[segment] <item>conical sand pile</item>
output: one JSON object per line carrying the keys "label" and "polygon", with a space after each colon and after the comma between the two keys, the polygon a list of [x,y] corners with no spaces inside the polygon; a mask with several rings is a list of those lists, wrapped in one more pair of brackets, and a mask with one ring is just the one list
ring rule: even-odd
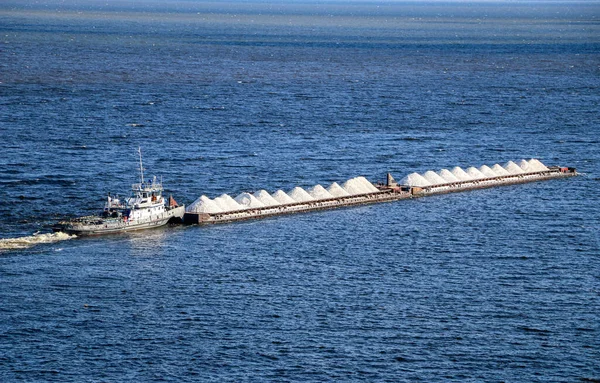
{"label": "conical sand pile", "polygon": [[342,186],[344,190],[346,190],[349,194],[354,195],[363,194],[371,192],[368,187],[365,186],[357,177],[346,181]]}
{"label": "conical sand pile", "polygon": [[316,185],[308,190],[308,192],[313,198],[318,200],[323,199],[327,199],[334,198],[334,196],[329,193],[324,187],[320,185]]}
{"label": "conical sand pile", "polygon": [[297,202],[305,202],[314,200],[314,198],[303,189],[300,187],[296,187],[287,194]]}
{"label": "conical sand pile", "polygon": [[529,160],[529,164],[534,170],[535,171],[545,171],[549,170],[541,161],[532,158],[532,159]]}
{"label": "conical sand pile", "polygon": [[[514,179],[496,179],[499,177],[546,171],[549,169],[537,159],[531,159],[529,160],[520,160],[517,165],[514,161],[509,161],[503,166],[496,164],[491,167],[484,165],[478,168],[474,167],[469,167],[466,171],[459,167],[454,167],[451,171],[443,169],[436,172],[428,171],[421,175],[417,173],[412,173],[402,179],[399,183],[403,185],[424,187],[442,185],[449,183],[466,182],[480,180],[488,180],[496,182],[514,182]],[[455,185],[451,186],[460,188],[467,187],[473,187],[473,184],[466,184],[462,185]]]}
{"label": "conical sand pile", "polygon": [[336,182],[333,182],[327,189],[328,192],[335,197],[343,197],[351,195]]}
{"label": "conical sand pile", "polygon": [[479,169],[480,172],[485,175],[486,178],[491,178],[496,177],[499,175],[486,165],[482,165]]}
{"label": "conical sand pile", "polygon": [[474,167],[469,167],[466,171],[468,175],[472,177],[472,179],[482,179],[487,177],[476,168]]}
{"label": "conical sand pile", "polygon": [[523,159],[518,162],[518,166],[526,173],[536,171],[531,167],[529,162]]}
{"label": "conical sand pile", "polygon": [[238,204],[232,197],[227,194],[222,194],[222,195],[214,199],[214,202],[220,207],[222,211],[226,212],[227,211],[231,211],[240,210],[244,208]]}
{"label": "conical sand pile", "polygon": [[360,176],[362,177],[356,177],[357,183],[358,181],[363,187],[366,192],[378,192],[379,190],[370,182],[364,177]]}
{"label": "conical sand pile", "polygon": [[504,166],[505,170],[506,170],[512,175],[517,174],[521,174],[525,172],[516,164],[512,161],[508,161]]}
{"label": "conical sand pile", "polygon": [[428,171],[423,174],[423,177],[433,185],[436,185],[443,184],[447,183],[445,179],[439,176],[439,175],[432,171]]}
{"label": "conical sand pile", "polygon": [[186,210],[193,213],[218,213],[222,211],[216,203],[205,195],[203,195],[192,203]]}
{"label": "conical sand pile", "polygon": [[255,197],[251,194],[247,193],[241,193],[236,197],[234,198],[236,202],[244,208],[255,208],[264,207],[266,206]]}
{"label": "conical sand pile", "polygon": [[454,167],[451,172],[452,172],[452,174],[462,181],[471,181],[473,178],[462,169],[463,168],[458,167]]}
{"label": "conical sand pile", "polygon": [[424,187],[433,185],[431,183],[419,174],[415,172],[410,174],[404,178],[400,181],[400,184],[411,186]]}
{"label": "conical sand pile", "polygon": [[437,174],[441,177],[448,183],[458,182],[461,180],[459,179],[447,169],[443,169],[437,172]]}
{"label": "conical sand pile", "polygon": [[265,190],[260,190],[260,191],[253,193],[254,197],[264,204],[266,206],[273,206],[280,205],[280,203],[275,199]]}
{"label": "conical sand pile", "polygon": [[289,204],[297,202],[282,190],[279,190],[272,194],[273,198],[281,204]]}
{"label": "conical sand pile", "polygon": [[492,170],[499,176],[506,176],[511,174],[505,169],[505,168],[498,164],[494,164],[496,165],[493,165]]}

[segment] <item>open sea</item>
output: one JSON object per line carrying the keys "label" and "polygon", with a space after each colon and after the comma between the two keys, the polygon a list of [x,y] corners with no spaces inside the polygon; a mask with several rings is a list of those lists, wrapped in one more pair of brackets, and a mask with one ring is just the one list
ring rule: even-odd
{"label": "open sea", "polygon": [[[0,382],[417,382],[600,382],[600,1],[474,2],[316,1],[279,2],[113,1],[3,0],[0,9]],[[178,202],[189,204],[199,197],[330,184],[361,175],[378,182],[390,171],[398,180],[410,173],[537,158],[545,164],[577,167],[579,177],[209,227],[179,226],[94,238],[70,238],[50,233],[51,225],[62,219],[99,212],[109,191],[124,194],[138,179],[136,150],[141,146],[147,175],[157,174]]]}

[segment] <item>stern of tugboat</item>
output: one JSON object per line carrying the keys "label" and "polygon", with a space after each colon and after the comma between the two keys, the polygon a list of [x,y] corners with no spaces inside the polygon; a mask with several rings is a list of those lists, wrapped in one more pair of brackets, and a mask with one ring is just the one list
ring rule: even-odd
{"label": "stern of tugboat", "polygon": [[167,207],[167,211],[170,217],[168,223],[171,224],[178,224],[183,223],[183,217],[185,213],[185,206],[183,205],[181,206],[171,207]]}

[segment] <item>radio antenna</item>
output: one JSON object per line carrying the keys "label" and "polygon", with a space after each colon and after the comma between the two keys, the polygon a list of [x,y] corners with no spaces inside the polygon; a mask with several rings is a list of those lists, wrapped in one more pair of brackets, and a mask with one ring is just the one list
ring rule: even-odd
{"label": "radio antenna", "polygon": [[142,161],[142,156],[141,147],[138,147],[139,158],[140,164],[140,170],[141,184],[145,183],[144,182],[143,166]]}

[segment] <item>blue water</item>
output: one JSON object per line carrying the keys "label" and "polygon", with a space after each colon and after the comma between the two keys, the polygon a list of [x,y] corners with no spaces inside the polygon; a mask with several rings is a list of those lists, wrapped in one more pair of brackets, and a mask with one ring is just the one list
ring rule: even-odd
{"label": "blue water", "polygon": [[546,164],[578,167],[581,177],[212,227],[174,227],[99,238],[73,239],[0,251],[0,381],[86,381],[153,382],[166,381],[507,381],[599,381],[600,351],[600,7],[597,2],[480,4],[368,2],[226,3],[166,2],[119,3],[21,2],[9,0],[0,4],[0,238],[7,240],[45,233],[59,219],[97,212],[109,191],[125,193],[137,179],[135,150],[141,145],[148,174],[158,174],[179,202],[190,204],[198,196],[323,185],[361,175],[377,182],[389,171],[399,179],[412,172],[538,158]]}

